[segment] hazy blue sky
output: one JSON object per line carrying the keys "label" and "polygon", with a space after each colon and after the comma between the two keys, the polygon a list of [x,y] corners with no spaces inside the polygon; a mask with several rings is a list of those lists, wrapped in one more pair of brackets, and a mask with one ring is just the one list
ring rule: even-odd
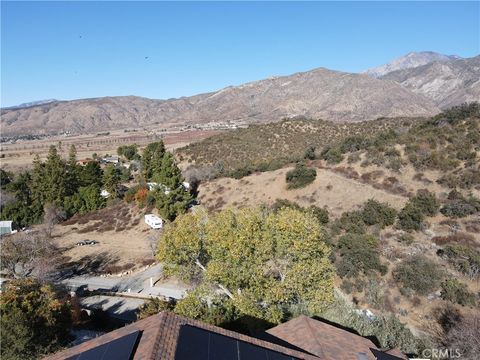
{"label": "hazy blue sky", "polygon": [[285,75],[318,67],[355,72],[379,65],[411,51],[429,50],[468,57],[478,55],[480,47],[480,2],[315,2],[243,2],[178,3],[152,2],[1,2],[1,95],[2,107],[28,101],[51,98],[67,99],[115,95],[135,95],[153,98],[167,98],[204,92],[276,75]]}

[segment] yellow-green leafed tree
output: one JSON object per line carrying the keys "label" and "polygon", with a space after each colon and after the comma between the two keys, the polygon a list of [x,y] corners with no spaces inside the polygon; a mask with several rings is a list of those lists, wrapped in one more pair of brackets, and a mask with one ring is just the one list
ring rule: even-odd
{"label": "yellow-green leafed tree", "polygon": [[[289,208],[285,208],[273,213],[263,208],[236,210],[227,209],[215,214],[208,214],[203,210],[181,216],[166,229],[159,243],[158,259],[165,264],[167,269],[205,288],[211,289],[211,296],[222,294],[226,301],[233,303],[237,310],[243,314],[277,323],[281,321],[292,308],[303,309],[311,313],[317,313],[332,301],[334,270],[329,260],[330,250],[325,241],[325,237],[322,227],[313,215]],[[188,313],[182,306],[182,313]]]}

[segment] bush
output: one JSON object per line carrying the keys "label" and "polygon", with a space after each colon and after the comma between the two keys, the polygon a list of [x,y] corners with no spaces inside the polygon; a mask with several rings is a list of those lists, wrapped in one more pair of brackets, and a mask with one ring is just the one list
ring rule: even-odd
{"label": "bush", "polygon": [[321,158],[327,161],[328,164],[335,164],[340,162],[343,160],[343,156],[341,151],[338,148],[334,147],[327,147],[322,151],[321,156]]}
{"label": "bush", "polygon": [[406,231],[416,230],[417,231],[421,229],[425,216],[433,216],[438,213],[439,205],[438,201],[434,194],[426,190],[419,190],[416,196],[412,197],[398,215],[398,223],[400,228]]}
{"label": "bush", "polygon": [[367,274],[371,271],[377,271],[384,275],[387,271],[387,266],[381,263],[378,252],[378,239],[370,235],[352,234],[347,234],[339,239],[338,247],[341,258],[337,263],[337,268],[338,274],[342,277],[354,277],[358,275],[362,272]]}
{"label": "bush", "polygon": [[449,202],[442,207],[440,211],[444,216],[455,218],[459,218],[474,214],[478,211],[480,211],[480,200],[473,196],[470,196],[468,199],[464,198],[462,194],[455,190],[453,190],[449,193],[448,198]]}
{"label": "bush", "polygon": [[475,298],[474,294],[470,293],[467,286],[456,279],[447,279],[441,284],[442,288],[441,295],[442,299],[465,306],[466,305],[475,305]]}
{"label": "bush", "polygon": [[296,189],[304,187],[314,181],[316,177],[316,169],[308,168],[303,164],[298,163],[294,169],[286,173],[286,180],[289,189]]}
{"label": "bush", "polygon": [[455,244],[448,244],[444,248],[437,251],[438,255],[446,259],[459,271],[468,276],[472,278],[477,278],[480,274],[480,252],[468,246]]}
{"label": "bush", "polygon": [[439,205],[438,201],[434,194],[426,190],[419,190],[416,196],[412,198],[409,202],[416,207],[421,211],[423,215],[428,216],[434,216],[438,213]]}
{"label": "bush", "polygon": [[347,233],[363,234],[366,232],[366,228],[361,211],[351,211],[342,213],[341,217],[335,221],[332,229],[336,232],[343,230]]}
{"label": "bush", "polygon": [[366,225],[378,225],[382,228],[388,226],[393,225],[397,214],[396,210],[391,207],[387,204],[383,204],[375,200],[371,199],[364,204],[362,212],[362,219]]}
{"label": "bush", "polygon": [[425,295],[432,291],[436,290],[440,286],[440,282],[444,276],[443,272],[438,265],[422,256],[417,255],[397,265],[393,272],[393,276],[396,282],[400,284],[404,290],[411,290],[420,295]]}
{"label": "bush", "polygon": [[407,203],[407,205],[399,212],[398,217],[398,224],[401,229],[407,231],[412,231],[412,230],[416,231],[420,230],[425,217],[424,216],[420,209],[416,208],[411,204]]}
{"label": "bush", "polygon": [[327,209],[325,208],[321,208],[313,205],[308,208],[308,209],[318,220],[321,224],[327,224],[329,221],[329,213]]}
{"label": "bush", "polygon": [[164,301],[160,299],[156,298],[152,298],[151,300],[143,304],[138,310],[137,319],[140,320],[145,318],[163,311],[173,311],[175,305],[175,301]]}

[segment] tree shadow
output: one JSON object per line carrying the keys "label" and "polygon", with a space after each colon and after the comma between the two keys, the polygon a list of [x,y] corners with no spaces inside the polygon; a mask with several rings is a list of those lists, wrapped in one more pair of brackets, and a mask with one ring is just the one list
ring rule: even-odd
{"label": "tree shadow", "polygon": [[111,254],[107,252],[102,252],[97,254],[91,255],[86,255],[81,258],[77,260],[72,261],[71,258],[63,257],[63,263],[59,267],[59,280],[65,279],[73,275],[97,275],[103,273],[110,266],[115,264],[119,261],[119,257]]}

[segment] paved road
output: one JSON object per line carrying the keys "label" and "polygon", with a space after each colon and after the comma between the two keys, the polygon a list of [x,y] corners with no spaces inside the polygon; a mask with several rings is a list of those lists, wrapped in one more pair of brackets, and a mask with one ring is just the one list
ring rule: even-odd
{"label": "paved road", "polygon": [[171,284],[165,285],[159,285],[154,287],[150,287],[150,278],[157,279],[161,276],[163,266],[160,263],[143,271],[137,272],[129,276],[117,277],[83,276],[75,276],[61,281],[61,283],[73,289],[77,289],[82,287],[86,287],[90,290],[102,290],[110,292],[124,292],[139,293],[149,295],[155,295],[180,299],[184,297],[185,293],[185,288]]}

